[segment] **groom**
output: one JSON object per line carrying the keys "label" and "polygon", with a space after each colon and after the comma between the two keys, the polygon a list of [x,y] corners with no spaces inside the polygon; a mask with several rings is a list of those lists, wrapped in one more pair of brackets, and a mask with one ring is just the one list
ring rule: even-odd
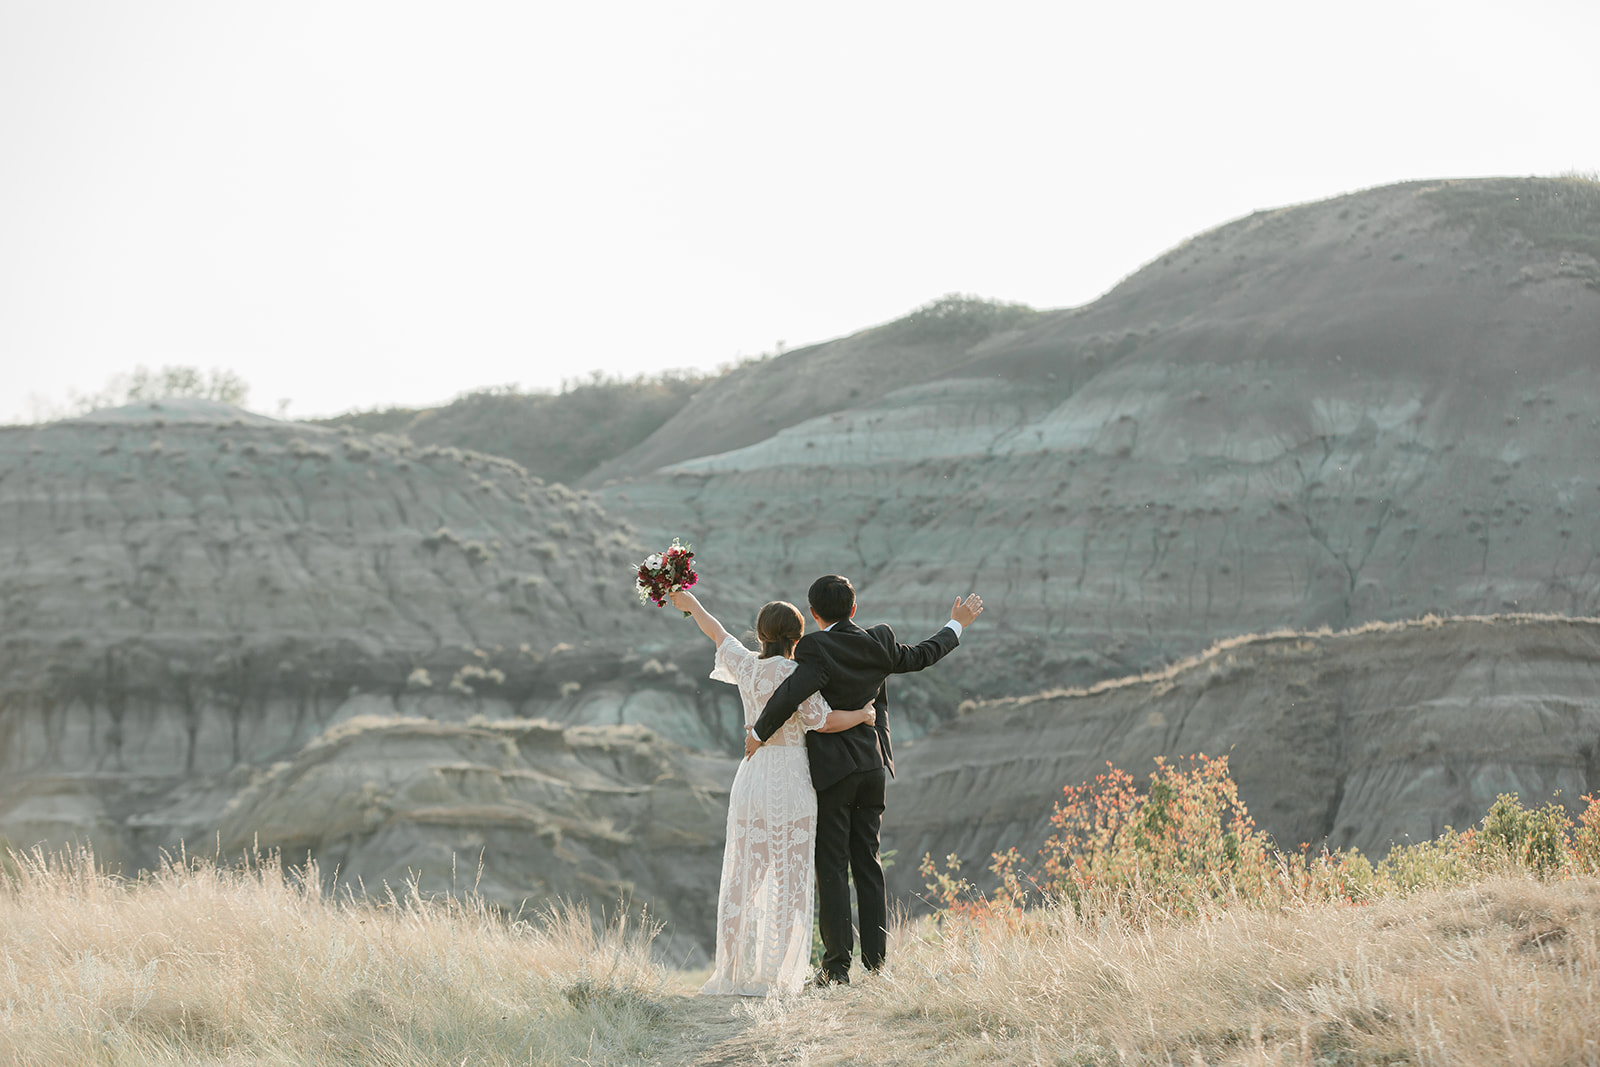
{"label": "groom", "polygon": [[950,621],[933,636],[915,646],[897,643],[892,628],[883,624],[864,630],[852,622],[856,607],[855,591],[847,577],[829,574],[814,581],[808,593],[809,608],[820,630],[802,636],[795,649],[796,671],[772,694],[754,728],[755,737],[747,740],[746,756],[767,740],[794,714],[800,703],[818,691],[833,708],[854,709],[874,700],[877,723],[835,733],[806,732],[806,741],[818,812],[815,855],[820,925],[825,954],[818,983],[848,983],[853,944],[848,883],[853,873],[859,911],[863,964],[870,972],[881,966],[886,956],[887,896],[878,851],[887,777],[893,774],[886,685],[888,675],[919,671],[934,664],[958,645],[962,630],[982,612],[982,600],[975,593],[955,602]]}

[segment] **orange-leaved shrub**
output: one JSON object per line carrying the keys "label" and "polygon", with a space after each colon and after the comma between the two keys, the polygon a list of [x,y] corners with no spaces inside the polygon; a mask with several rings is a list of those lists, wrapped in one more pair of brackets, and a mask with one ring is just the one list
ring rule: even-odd
{"label": "orange-leaved shrub", "polygon": [[1575,822],[1558,802],[1527,810],[1515,794],[1501,794],[1480,825],[1460,833],[1448,828],[1438,839],[1394,848],[1378,862],[1355,850],[1279,850],[1269,836],[1256,828],[1230,774],[1227,757],[1195,756],[1173,760],[1157,757],[1147,790],[1140,791],[1131,775],[1111,765],[1091,782],[1066,787],[1050,818],[1053,832],[1034,858],[1013,848],[992,854],[989,869],[999,882],[993,893],[981,894],[960,875],[961,860],[952,853],[941,867],[926,855],[920,865],[931,902],[947,914],[986,922],[1016,920],[1031,903],[1070,906],[1079,916],[1114,913],[1136,922],[1190,917],[1232,904],[1357,903],[1417,890],[1461,884],[1497,871],[1520,870],[1544,879],[1563,875],[1600,873],[1600,798],[1586,796],[1587,807]]}

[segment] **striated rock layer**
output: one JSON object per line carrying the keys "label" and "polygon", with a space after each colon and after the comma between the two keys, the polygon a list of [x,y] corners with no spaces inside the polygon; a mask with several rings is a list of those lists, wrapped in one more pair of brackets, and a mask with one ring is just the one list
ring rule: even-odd
{"label": "striated rock layer", "polygon": [[360,716],[323,734],[290,760],[257,774],[226,806],[219,832],[220,848],[229,856],[269,841],[290,859],[312,854],[345,885],[371,893],[386,885],[399,893],[412,880],[424,894],[472,890],[514,912],[561,900],[587,899],[606,910],[643,905],[672,928],[672,943],[663,948],[679,964],[708,965],[714,953],[716,898],[733,761],[661,741],[643,727],[557,727],[545,720],[507,720],[452,724],[430,719]]}
{"label": "striated rock layer", "polygon": [[[1600,597],[1600,182],[1534,179],[1411,183],[1253,215],[1187,241],[1084,308],[998,319],[955,302],[916,327],[929,358],[906,359],[907,320],[738,371],[707,387],[657,433],[604,470],[606,506],[654,533],[690,536],[703,552],[709,584],[737,602],[802,593],[811,576],[837,569],[857,580],[864,614],[916,632],[934,627],[954,594],[981,589],[990,611],[943,673],[971,695],[1017,694],[1144,671],[1243,632],[1456,614],[1532,611],[1592,615]],[[938,718],[955,702],[930,691]]]}
{"label": "striated rock layer", "polygon": [[1243,799],[1260,826],[1288,848],[1304,842],[1383,854],[1392,843],[1424,840],[1477,822],[1499,793],[1516,793],[1529,805],[1555,798],[1571,808],[1600,786],[1600,620],[1513,616],[1374,625],[1338,634],[1276,634],[1231,640],[1166,671],[1082,690],[981,703],[939,731],[907,747],[888,797],[884,846],[898,848],[901,861],[889,872],[895,891],[910,897],[923,888],[914,868],[922,855],[959,854],[979,879],[991,853],[1016,845],[1030,856],[1049,834],[1048,818],[1063,786],[1087,782],[1111,763],[1143,780],[1156,756],[1227,755]]}
{"label": "striated rock layer", "polygon": [[162,849],[213,840],[221,808],[259,768],[292,758],[324,729],[362,713],[449,720],[542,716],[563,724],[641,724],[704,749],[729,748],[740,740],[735,697],[698,688],[669,656],[648,652],[685,637],[676,617],[639,608],[625,575],[641,551],[636,537],[587,494],[540,482],[506,459],[282,423],[200,400],[117,409],[38,428],[0,428],[0,835],[22,845],[90,840],[108,862],[148,866]]}

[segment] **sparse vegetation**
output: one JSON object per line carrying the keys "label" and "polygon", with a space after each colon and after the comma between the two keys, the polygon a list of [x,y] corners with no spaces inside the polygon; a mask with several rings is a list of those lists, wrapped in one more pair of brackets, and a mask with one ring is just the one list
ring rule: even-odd
{"label": "sparse vegetation", "polygon": [[100,409],[173,398],[195,397],[242,407],[248,399],[250,388],[247,382],[234,372],[217,368],[208,370],[182,365],[167,365],[155,370],[141,364],[128,374],[114,376],[98,391],[83,394],[71,389],[64,404],[35,401],[33,417],[37,423],[81,415]]}
{"label": "sparse vegetation", "polygon": [[920,307],[906,316],[879,329],[885,336],[901,343],[947,342],[969,345],[990,335],[1025,324],[1042,314],[1027,305],[994,301],[971,295],[952,293]]}
{"label": "sparse vegetation", "polygon": [[[1498,242],[1514,231],[1537,247],[1554,252],[1574,252],[1600,261],[1600,182],[1587,175],[1570,174],[1557,178],[1502,179],[1447,184],[1427,194],[1451,223],[1469,228],[1477,239]],[[1600,271],[1591,264],[1573,264],[1573,269],[1596,284],[1600,284]]]}
{"label": "sparse vegetation", "polygon": [[460,448],[510,458],[535,475],[550,481],[575,483],[605,461],[633,447],[679,411],[708,379],[688,373],[671,372],[657,376],[620,379],[598,375],[566,385],[560,393],[522,392],[511,387],[473,392],[437,409],[398,408],[355,413],[321,421],[323,425],[352,428],[363,433],[404,434],[418,445]]}

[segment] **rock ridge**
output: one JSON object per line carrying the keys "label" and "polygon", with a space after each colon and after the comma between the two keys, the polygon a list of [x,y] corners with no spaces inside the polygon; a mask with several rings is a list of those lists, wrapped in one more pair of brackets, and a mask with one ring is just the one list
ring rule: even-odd
{"label": "rock ridge", "polygon": [[884,842],[907,858],[890,872],[895,891],[911,899],[921,888],[914,870],[921,855],[958,853],[979,878],[991,853],[1015,846],[1031,855],[1049,834],[1049,814],[1063,787],[1088,781],[1110,762],[1144,781],[1156,756],[1228,755],[1242,797],[1261,827],[1289,849],[1304,843],[1384,854],[1392,844],[1432,839],[1450,825],[1462,829],[1479,821],[1499,792],[1515,792],[1529,805],[1555,799],[1573,810],[1600,787],[1600,620],[1540,615],[1504,615],[1369,624],[1339,633],[1282,632],[1233,638],[1163,670],[1087,687],[967,705],[959,718],[905,749],[889,797]]}

